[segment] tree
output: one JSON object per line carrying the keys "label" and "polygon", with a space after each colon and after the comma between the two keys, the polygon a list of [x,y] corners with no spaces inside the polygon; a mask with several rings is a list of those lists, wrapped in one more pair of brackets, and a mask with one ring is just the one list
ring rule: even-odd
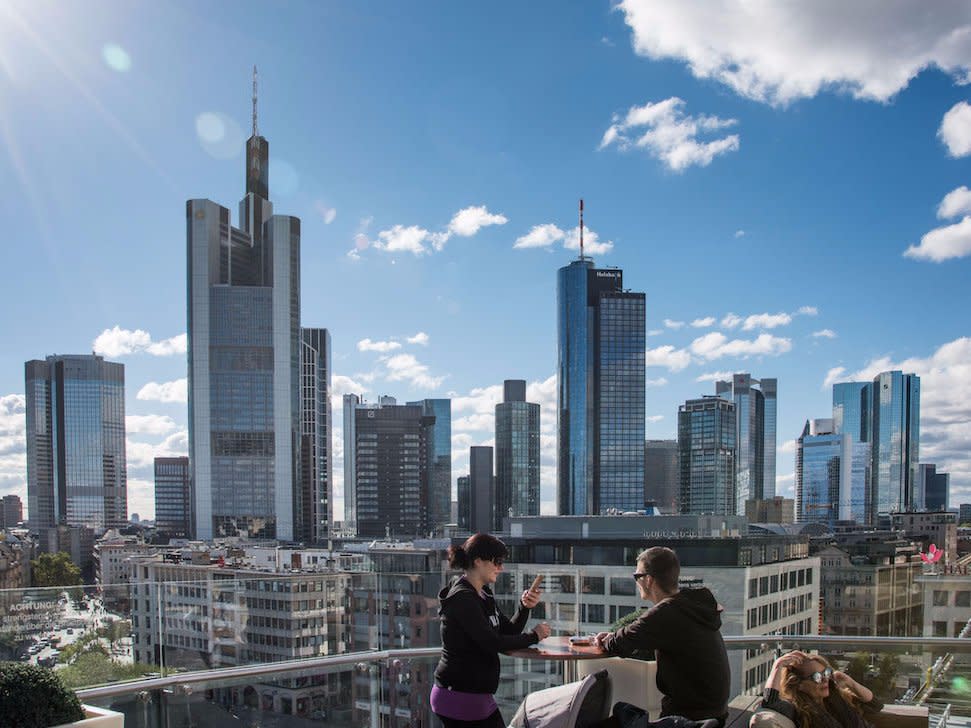
{"label": "tree", "polygon": [[38,559],[30,561],[33,578],[33,586],[38,587],[71,586],[81,585],[82,581],[80,568],[72,562],[69,554],[63,551],[55,554],[45,553],[41,554]]}

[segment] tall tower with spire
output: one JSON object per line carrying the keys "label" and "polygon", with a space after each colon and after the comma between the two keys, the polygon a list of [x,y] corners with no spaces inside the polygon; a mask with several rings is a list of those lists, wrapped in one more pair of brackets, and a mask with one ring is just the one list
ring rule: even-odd
{"label": "tall tower with spire", "polygon": [[300,493],[301,447],[300,219],[274,213],[269,197],[269,144],[257,129],[256,68],[253,79],[253,133],[246,143],[245,194],[239,204],[239,227],[233,226],[229,209],[207,199],[190,199],[186,205],[187,239],[187,275],[189,448],[195,537],[204,539],[227,536],[292,540],[301,532],[302,500]]}

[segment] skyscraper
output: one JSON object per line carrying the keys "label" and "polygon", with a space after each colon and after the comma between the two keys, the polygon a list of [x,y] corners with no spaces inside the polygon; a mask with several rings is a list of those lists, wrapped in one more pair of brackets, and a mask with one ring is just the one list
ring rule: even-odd
{"label": "skyscraper", "polygon": [[621,269],[597,269],[591,259],[583,257],[558,270],[557,309],[558,316],[557,381],[558,419],[558,512],[562,515],[602,514],[609,509],[631,510],[643,507],[645,408],[645,294],[624,290]]}
{"label": "skyscraper", "polygon": [[833,525],[840,517],[840,505],[844,498],[841,492],[841,466],[844,435],[834,434],[833,419],[813,419],[806,422],[803,430],[796,442],[795,496],[796,522],[821,522]]}
{"label": "skyscraper", "polygon": [[349,533],[356,533],[357,526],[356,505],[356,459],[355,454],[356,434],[355,429],[356,425],[355,410],[361,403],[361,396],[354,394],[345,394],[342,399],[343,413],[343,479],[344,501],[344,530]]}
{"label": "skyscraper", "polygon": [[331,363],[331,339],[327,329],[301,328],[301,417],[299,510],[297,520],[298,527],[295,535],[299,540],[310,543],[321,543],[326,541],[330,533],[333,483],[332,432],[330,399]]}
{"label": "skyscraper", "polygon": [[949,474],[937,471],[936,464],[919,464],[917,492],[921,495],[914,504],[914,510],[939,511],[946,511],[949,506]]}
{"label": "skyscraper", "polygon": [[108,362],[96,355],[56,355],[25,363],[28,499],[30,528],[41,535],[41,549],[51,547],[47,534],[61,525],[88,528],[97,535],[110,528],[124,527],[127,522],[127,481],[125,433],[124,370],[123,364]]}
{"label": "skyscraper", "polygon": [[871,419],[870,424],[872,496],[871,507],[875,515],[913,510],[915,493],[918,486],[920,387],[920,379],[917,375],[891,371],[878,374],[872,382]]}
{"label": "skyscraper", "polygon": [[719,396],[706,396],[700,399],[689,400],[679,408],[678,439],[680,478],[680,509],[682,513],[701,514],[736,515],[737,503],[735,479],[736,429],[735,403]]}
{"label": "skyscraper", "polygon": [[495,504],[495,480],[493,468],[493,448],[485,446],[471,446],[470,451],[470,469],[469,482],[470,504],[470,531],[474,533],[478,532],[487,533],[500,529],[497,520],[501,525],[502,516],[497,514]]}
{"label": "skyscraper", "polygon": [[0,527],[9,528],[16,526],[23,520],[23,508],[21,499],[18,495],[12,494],[4,495],[0,501]]}
{"label": "skyscraper", "polygon": [[504,399],[495,408],[496,507],[498,520],[510,515],[525,516],[540,514],[540,404],[526,402],[526,382],[522,380],[505,380],[504,385]]}
{"label": "skyscraper", "polygon": [[154,459],[155,499],[155,513],[156,529],[178,538],[189,538],[192,532],[190,481],[189,457],[181,457],[158,457]]}
{"label": "skyscraper", "polygon": [[443,527],[450,522],[451,486],[451,399],[425,399],[407,404],[422,407],[424,414],[434,418],[428,442],[427,459],[428,463],[427,478],[425,485],[427,508],[427,529],[440,534]]}
{"label": "skyscraper", "polygon": [[469,532],[471,527],[471,487],[469,474],[457,478],[457,517],[456,521],[460,532]]}
{"label": "skyscraper", "polygon": [[[348,439],[348,429],[345,424],[345,464],[348,456],[352,459],[354,480],[350,492],[355,501],[354,510],[357,535],[364,537],[412,537],[425,535],[428,530],[427,478],[429,445],[434,417],[426,415],[422,406],[397,405],[393,397],[380,397],[378,404],[354,403],[354,395],[345,399],[345,415],[350,414],[355,423],[351,429],[353,440]],[[350,496],[345,486],[345,500]],[[349,476],[345,468],[345,485]]]}
{"label": "skyscraper", "polygon": [[755,380],[747,373],[733,374],[732,381],[716,381],[716,395],[734,402],[736,415],[736,440],[737,444],[736,463],[737,515],[745,515],[745,501],[751,499],[771,499],[775,494],[777,395],[777,379]]}
{"label": "skyscraper", "polygon": [[645,502],[652,500],[663,513],[672,514],[679,512],[680,484],[680,471],[678,463],[678,440],[645,440],[645,469],[644,496]]}
{"label": "skyscraper", "polygon": [[246,193],[239,205],[240,228],[231,225],[230,210],[204,198],[187,201],[189,449],[196,537],[237,536],[294,540],[300,480],[300,379],[301,357],[300,322],[300,219],[274,214],[268,191],[268,142],[256,130],[255,91],[253,132],[246,144]]}

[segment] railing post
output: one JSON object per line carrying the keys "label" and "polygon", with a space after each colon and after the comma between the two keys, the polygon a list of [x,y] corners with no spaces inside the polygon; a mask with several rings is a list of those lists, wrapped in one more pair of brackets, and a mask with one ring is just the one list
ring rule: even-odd
{"label": "railing post", "polygon": [[377,662],[373,662],[368,668],[369,678],[369,686],[371,699],[370,704],[370,714],[371,728],[380,728],[380,707],[379,703],[380,697],[380,683],[379,681],[380,667]]}

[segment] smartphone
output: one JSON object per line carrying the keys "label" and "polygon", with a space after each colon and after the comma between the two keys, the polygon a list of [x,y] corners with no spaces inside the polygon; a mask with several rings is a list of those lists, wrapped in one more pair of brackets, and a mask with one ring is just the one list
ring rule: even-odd
{"label": "smartphone", "polygon": [[569,643],[574,646],[589,646],[593,644],[593,636],[571,636],[569,639]]}
{"label": "smartphone", "polygon": [[529,589],[534,592],[538,592],[544,578],[542,575],[537,575],[534,579]]}

